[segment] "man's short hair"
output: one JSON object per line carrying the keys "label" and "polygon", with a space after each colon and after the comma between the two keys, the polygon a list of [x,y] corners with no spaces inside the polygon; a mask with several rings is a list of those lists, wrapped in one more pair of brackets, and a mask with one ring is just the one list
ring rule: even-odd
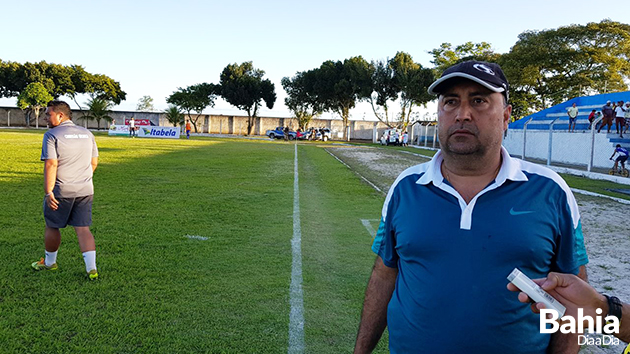
{"label": "man's short hair", "polygon": [[51,108],[54,112],[58,113],[62,113],[71,120],[72,118],[72,112],[69,105],[66,102],[58,100],[53,100],[53,101],[48,102],[47,107]]}
{"label": "man's short hair", "polygon": [[619,148],[622,146],[619,144],[617,144],[616,147]]}

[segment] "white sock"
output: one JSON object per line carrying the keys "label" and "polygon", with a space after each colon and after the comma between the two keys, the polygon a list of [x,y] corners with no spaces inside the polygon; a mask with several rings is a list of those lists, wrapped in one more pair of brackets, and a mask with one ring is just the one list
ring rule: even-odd
{"label": "white sock", "polygon": [[55,262],[56,264],[57,255],[58,251],[53,252],[45,251],[45,265],[48,267],[52,266]]}
{"label": "white sock", "polygon": [[97,269],[96,266],[96,252],[94,251],[88,251],[82,253],[86,268],[86,272],[90,272],[88,271]]}

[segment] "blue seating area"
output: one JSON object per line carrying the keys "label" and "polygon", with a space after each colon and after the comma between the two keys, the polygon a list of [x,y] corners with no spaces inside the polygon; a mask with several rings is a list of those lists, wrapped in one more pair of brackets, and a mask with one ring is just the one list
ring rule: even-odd
{"label": "blue seating area", "polygon": [[[615,102],[620,101],[630,101],[630,91],[620,92],[578,97],[530,115],[509,124],[509,129],[523,129],[525,123],[531,119],[531,122],[527,125],[527,129],[542,130],[549,130],[549,125],[554,119],[559,118],[553,126],[553,130],[568,130],[568,125],[569,119],[567,114],[567,110],[574,102],[579,110],[576,125],[576,130],[587,130],[589,125],[588,116],[594,108],[597,112],[601,112],[601,108],[605,105],[607,101]],[[613,124],[612,132],[615,129]]]}

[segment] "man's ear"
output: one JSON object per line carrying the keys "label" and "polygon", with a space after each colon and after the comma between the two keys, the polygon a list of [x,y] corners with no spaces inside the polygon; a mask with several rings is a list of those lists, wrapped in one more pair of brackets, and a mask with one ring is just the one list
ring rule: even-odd
{"label": "man's ear", "polygon": [[504,131],[507,131],[510,120],[512,110],[512,106],[510,105],[508,105],[504,108],[503,117]]}

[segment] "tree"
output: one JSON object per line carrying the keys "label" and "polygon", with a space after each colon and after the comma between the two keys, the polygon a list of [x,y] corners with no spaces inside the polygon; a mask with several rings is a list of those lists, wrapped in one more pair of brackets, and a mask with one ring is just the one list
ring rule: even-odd
{"label": "tree", "polygon": [[136,110],[138,111],[145,112],[151,112],[155,110],[154,106],[153,105],[153,99],[151,96],[145,95],[139,99]]}
{"label": "tree", "polygon": [[18,96],[17,104],[20,109],[27,110],[26,121],[26,125],[30,126],[30,113],[34,113],[36,122],[38,121],[40,110],[47,105],[47,103],[53,100],[52,96],[46,89],[42,83],[35,82],[27,85],[27,86]]}
{"label": "tree", "polygon": [[630,25],[603,19],[600,23],[589,23],[585,25],[572,25],[549,30],[537,31],[527,31],[520,34],[517,42],[502,59],[506,75],[510,79],[510,83],[515,92],[525,94],[532,101],[522,114],[525,114],[532,110],[540,110],[580,95],[628,90],[627,80],[630,76]]}
{"label": "tree", "polygon": [[283,87],[287,94],[285,100],[285,104],[293,113],[298,121],[298,126],[304,130],[307,128],[312,118],[322,113],[323,109],[322,105],[318,102],[317,97],[313,89],[315,83],[316,75],[315,71],[298,72],[293,78],[284,77],[281,81]]}
{"label": "tree", "polygon": [[[377,119],[391,128],[395,125],[393,115],[390,115],[390,108],[398,98],[399,92],[394,83],[394,71],[389,61],[379,60],[381,61],[372,61],[370,65],[371,77],[371,92],[365,98],[370,104]],[[378,108],[381,107],[382,111]]]}
{"label": "tree", "polygon": [[97,123],[97,129],[101,130],[100,129],[100,121],[105,120],[108,124],[113,120],[111,116],[109,116],[110,110],[112,106],[111,102],[105,99],[98,97],[93,97],[87,101],[86,104],[88,107],[88,112],[81,118],[88,120],[95,120]]}
{"label": "tree", "polygon": [[169,107],[164,111],[166,119],[174,126],[182,125],[184,122],[184,116],[178,107],[173,105],[169,105]]}
{"label": "tree", "polygon": [[[186,88],[179,88],[168,97],[166,101],[168,103],[176,106],[187,113],[194,127],[195,132],[198,132],[197,126],[197,122],[204,109],[209,106],[214,107],[214,102],[216,98],[216,86],[212,84],[203,83],[201,84],[193,85]],[[197,113],[196,117],[192,116],[193,111]]]}
{"label": "tree", "polygon": [[248,120],[247,134],[251,135],[259,109],[263,100],[268,109],[272,109],[276,100],[275,85],[268,79],[263,79],[264,71],[253,67],[253,63],[251,61],[240,64],[230,64],[225,67],[220,76],[220,94],[227,102],[236,107],[247,112]]}
{"label": "tree", "polygon": [[[371,93],[364,97],[370,102],[376,117],[381,121],[391,127],[395,126],[404,130],[409,125],[412,112],[414,107],[425,104],[433,99],[432,95],[428,94],[427,88],[435,80],[431,69],[424,68],[419,64],[415,63],[409,53],[399,52],[389,61],[371,62]],[[390,107],[397,100],[399,101],[400,111],[395,119],[389,112]],[[376,106],[383,107],[382,112]]]}
{"label": "tree", "polygon": [[428,52],[430,54],[435,58],[430,62],[435,65],[435,72],[436,76],[441,76],[442,72],[449,67],[462,61],[471,60],[494,61],[496,55],[491,47],[491,44],[486,42],[474,43],[469,41],[453,48],[451,43],[442,43],[439,48],[434,49]]}
{"label": "tree", "polygon": [[119,83],[104,75],[87,73],[82,67],[77,65],[65,66],[57,64],[50,64],[43,61],[36,63],[28,63],[22,64],[14,62],[4,62],[0,60],[0,97],[17,97],[31,83],[40,82],[48,92],[55,98],[66,95],[73,99],[81,109],[81,107],[76,100],[78,94],[88,94],[94,97],[104,98],[117,104],[126,98],[126,93],[121,90]]}
{"label": "tree", "polygon": [[350,110],[355,107],[357,101],[371,94],[371,78],[369,64],[360,56],[335,62],[331,61],[324,62],[316,72],[317,79],[314,87],[314,91],[317,96],[318,101],[325,110],[337,113],[341,116],[345,127],[344,136],[349,139],[347,128],[349,124]]}

